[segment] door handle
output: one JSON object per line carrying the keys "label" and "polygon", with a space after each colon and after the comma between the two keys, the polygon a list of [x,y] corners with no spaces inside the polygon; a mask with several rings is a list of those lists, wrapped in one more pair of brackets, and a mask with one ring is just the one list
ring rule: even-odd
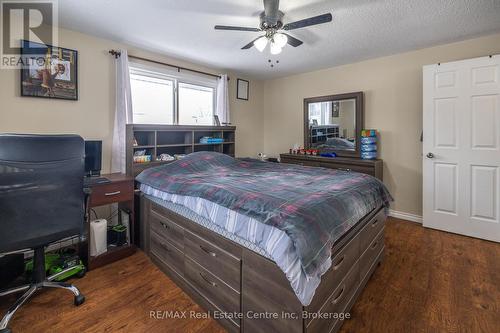
{"label": "door handle", "polygon": [[433,153],[429,152],[430,153],[427,153],[426,157],[431,159],[435,157]]}

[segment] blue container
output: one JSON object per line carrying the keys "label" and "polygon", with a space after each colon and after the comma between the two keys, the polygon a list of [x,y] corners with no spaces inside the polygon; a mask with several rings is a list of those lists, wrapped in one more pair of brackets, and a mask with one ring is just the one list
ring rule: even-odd
{"label": "blue container", "polygon": [[361,148],[362,153],[363,151],[370,152],[375,151],[376,153],[377,149],[377,145],[375,144],[363,144],[362,143]]}
{"label": "blue container", "polygon": [[377,157],[377,152],[375,151],[362,151],[361,154],[361,158],[364,159],[376,159]]}
{"label": "blue container", "polygon": [[[366,136],[361,138],[360,142],[361,142],[360,148],[361,152],[361,156],[359,156],[363,159],[376,159],[377,157],[377,137],[375,136]],[[376,133],[376,131],[374,130],[370,130],[371,132]]]}
{"label": "blue container", "polygon": [[361,139],[361,143],[362,145],[367,144],[376,144],[377,142],[377,138],[375,137],[362,137]]}

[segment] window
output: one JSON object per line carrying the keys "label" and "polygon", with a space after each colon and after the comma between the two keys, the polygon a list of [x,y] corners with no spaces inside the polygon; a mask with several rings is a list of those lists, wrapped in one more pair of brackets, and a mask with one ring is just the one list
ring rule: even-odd
{"label": "window", "polygon": [[330,116],[332,112],[332,102],[318,102],[314,103],[309,103],[309,120],[312,125],[315,120],[317,125],[328,125],[332,124],[333,118],[332,120]]}
{"label": "window", "polygon": [[137,124],[174,124],[174,81],[145,75],[145,73],[139,74],[135,73],[131,73],[130,78],[131,83],[132,99],[133,122]]}
{"label": "window", "polygon": [[131,66],[130,73],[133,116],[133,124],[169,124],[192,125],[213,125],[214,121],[213,117],[215,109],[216,93],[216,80],[189,75],[150,69],[145,69],[141,66]]}
{"label": "window", "polygon": [[213,125],[214,103],[214,93],[215,89],[213,88],[190,84],[184,83],[179,83],[179,124],[186,125]]}

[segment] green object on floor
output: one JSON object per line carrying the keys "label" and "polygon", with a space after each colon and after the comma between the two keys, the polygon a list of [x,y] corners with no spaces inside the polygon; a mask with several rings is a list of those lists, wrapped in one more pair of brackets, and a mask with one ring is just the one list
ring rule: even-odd
{"label": "green object on floor", "polygon": [[[45,253],[45,269],[48,277],[49,276],[56,274],[68,268],[73,268],[68,271],[60,275],[53,280],[55,281],[63,281],[68,279],[74,276],[80,278],[84,276],[86,272],[86,268],[83,264],[78,255],[71,253]],[[33,259],[27,261],[25,265],[25,273],[31,275],[33,270]]]}

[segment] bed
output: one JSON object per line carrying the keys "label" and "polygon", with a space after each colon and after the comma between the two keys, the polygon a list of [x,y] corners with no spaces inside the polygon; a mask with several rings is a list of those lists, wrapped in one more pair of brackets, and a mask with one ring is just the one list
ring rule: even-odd
{"label": "bed", "polygon": [[189,294],[230,332],[330,332],[338,330],[344,318],[383,256],[384,246],[383,234],[387,208],[391,197],[382,183],[373,177],[351,172],[238,159],[214,152],[197,152],[189,155],[184,159],[168,165],[147,169],[136,178],[141,187],[141,237],[144,250],[158,266]]}

